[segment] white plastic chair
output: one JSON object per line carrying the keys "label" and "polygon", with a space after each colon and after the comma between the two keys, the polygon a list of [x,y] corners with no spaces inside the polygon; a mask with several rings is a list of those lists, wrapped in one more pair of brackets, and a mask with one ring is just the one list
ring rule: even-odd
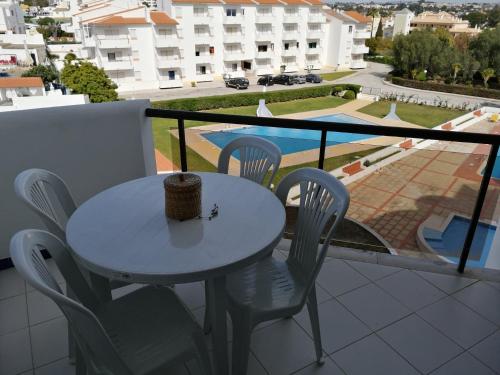
{"label": "white plastic chair", "polygon": [[243,136],[237,138],[226,145],[222,150],[219,156],[218,163],[218,172],[228,174],[230,158],[235,151],[239,151],[240,171],[240,177],[246,178],[262,185],[267,174],[272,167],[272,169],[269,179],[265,186],[269,188],[277,172],[281,161],[281,151],[275,144],[263,138],[252,136]]}
{"label": "white plastic chair", "polygon": [[[349,193],[341,182],[331,175],[321,170],[312,168],[304,168],[293,171],[283,178],[275,193],[285,206],[289,191],[293,186],[300,185],[300,204],[294,233],[287,261],[280,261],[273,257],[269,257],[240,271],[228,276],[226,285],[228,296],[228,310],[231,316],[233,327],[232,373],[242,375],[246,373],[249,351],[251,332],[256,325],[264,321],[293,316],[301,311],[303,306],[307,303],[315,345],[317,364],[323,364],[323,357],[316,297],[315,282],[338,224],[342,221],[349,204]],[[320,236],[330,224],[323,244],[318,252]]]}
{"label": "white plastic chair", "polygon": [[[203,333],[188,310],[170,288],[145,287],[112,301],[101,303],[87,283],[63,242],[48,232],[37,230],[26,230],[17,233],[11,240],[10,249],[11,257],[17,270],[28,283],[55,302],[65,315],[73,332],[84,362],[79,364],[77,371],[83,374],[121,374],[119,375],[169,373],[168,368],[196,357],[204,374],[212,374],[211,365]],[[44,259],[39,250],[40,247],[47,249],[51,254],[66,281],[83,304],[65,296],[48,270]]]}

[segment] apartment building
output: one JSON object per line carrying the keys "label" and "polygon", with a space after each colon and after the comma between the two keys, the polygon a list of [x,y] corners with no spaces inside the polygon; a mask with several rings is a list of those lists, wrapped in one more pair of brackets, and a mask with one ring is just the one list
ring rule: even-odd
{"label": "apartment building", "polygon": [[325,12],[327,18],[328,28],[327,26],[328,33],[326,41],[328,48],[325,60],[326,65],[334,67],[338,69],[357,69],[366,68],[367,64],[363,59],[363,55],[368,53],[369,49],[365,44],[365,40],[371,37],[369,27],[370,19],[359,13],[354,11],[338,12],[329,10]]}
{"label": "apartment building", "polygon": [[449,31],[452,35],[467,34],[473,36],[478,34],[481,30],[477,27],[473,28],[470,27],[469,22],[446,12],[441,12],[435,13],[426,11],[411,19],[410,26],[410,31],[419,28],[430,28],[434,29],[439,28],[443,28]]}
{"label": "apartment building", "polygon": [[[355,11],[352,15],[343,14],[349,23],[341,36],[331,30],[332,22],[328,21],[320,0],[161,0],[155,2],[156,10],[137,2],[121,0],[87,2],[80,12],[74,13],[75,38],[82,43],[81,57],[90,59],[105,70],[109,77],[117,83],[120,91],[178,87],[195,82],[206,82],[226,76],[237,77],[247,77],[284,72],[304,72],[330,66],[341,68],[360,68],[365,67],[362,57],[368,51],[363,40],[369,37],[366,18]],[[338,49],[339,38],[346,38],[344,49],[349,48],[349,58],[340,62],[331,57],[331,49]]]}
{"label": "apartment building", "polygon": [[0,0],[0,34],[10,33],[19,34],[23,34],[26,30],[25,26],[23,13],[21,9],[17,0]]}

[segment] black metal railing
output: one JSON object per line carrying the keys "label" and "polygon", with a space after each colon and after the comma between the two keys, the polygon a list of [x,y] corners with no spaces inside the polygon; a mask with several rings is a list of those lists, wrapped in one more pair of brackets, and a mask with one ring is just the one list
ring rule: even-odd
{"label": "black metal railing", "polygon": [[479,189],[470,223],[462,250],[457,271],[463,273],[467,261],[486,196],[500,144],[500,135],[469,132],[454,132],[442,130],[359,124],[349,124],[337,122],[329,122],[280,118],[272,118],[185,111],[147,108],[145,113],[147,117],[178,119],[179,148],[181,167],[182,171],[188,171],[184,121],[188,120],[218,123],[223,123],[296,129],[321,131],[321,138],[318,158],[318,168],[323,169],[325,157],[327,134],[330,131],[346,133],[365,134],[406,138],[481,144],[491,145],[490,151]]}

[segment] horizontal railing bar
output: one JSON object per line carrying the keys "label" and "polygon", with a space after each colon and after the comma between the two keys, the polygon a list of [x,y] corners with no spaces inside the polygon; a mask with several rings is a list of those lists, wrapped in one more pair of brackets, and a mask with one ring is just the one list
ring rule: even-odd
{"label": "horizontal railing bar", "polygon": [[408,138],[415,138],[432,140],[482,144],[500,144],[500,135],[469,132],[456,132],[440,130],[377,125],[353,124],[349,124],[337,122],[329,122],[281,118],[271,117],[273,118],[249,116],[188,111],[146,108],[145,116],[150,117],[178,119],[200,121],[208,121],[216,123],[224,123],[248,125],[287,128],[322,131],[323,130],[347,133],[366,134],[384,136],[390,136]]}

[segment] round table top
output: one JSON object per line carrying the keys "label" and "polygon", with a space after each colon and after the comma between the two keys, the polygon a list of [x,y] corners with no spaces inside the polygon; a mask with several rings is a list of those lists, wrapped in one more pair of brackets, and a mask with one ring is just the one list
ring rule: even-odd
{"label": "round table top", "polygon": [[103,191],[82,204],[69,219],[66,229],[67,242],[80,262],[91,271],[105,277],[141,283],[160,284],[189,282],[211,278],[229,273],[255,262],[273,249],[281,238],[285,224],[285,211],[283,205],[271,191],[247,179],[221,174],[199,172],[202,182],[202,217],[208,217],[215,203],[219,208],[218,216],[210,220],[206,218],[179,221],[166,218],[163,181],[167,175],[151,176],[127,182]]}

